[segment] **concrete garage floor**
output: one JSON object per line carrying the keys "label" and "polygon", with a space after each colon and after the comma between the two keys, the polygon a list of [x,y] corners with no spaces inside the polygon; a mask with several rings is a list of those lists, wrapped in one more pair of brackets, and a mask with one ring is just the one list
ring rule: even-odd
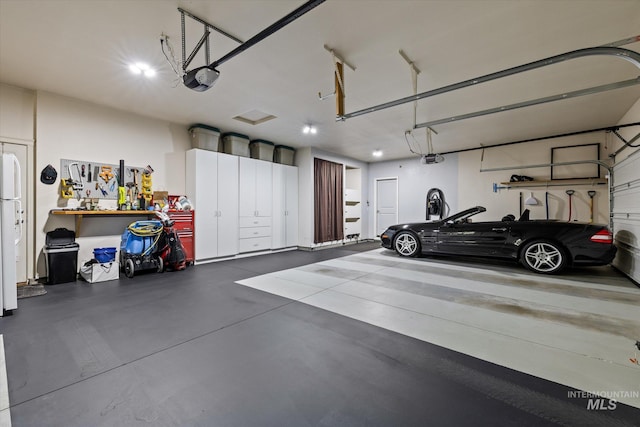
{"label": "concrete garage floor", "polygon": [[[197,266],[180,273],[149,274],[94,285],[79,282],[48,287],[48,295],[21,300],[15,315],[0,319],[6,354],[11,418],[14,426],[212,426],[493,425],[542,426],[546,425],[637,426],[640,409],[617,402],[614,409],[587,409],[589,397],[573,395],[572,381],[585,383],[592,392],[627,386],[619,391],[640,391],[640,367],[623,360],[634,355],[630,336],[638,333],[640,289],[608,268],[577,270],[559,278],[542,278],[510,264],[428,258],[402,260],[388,251],[366,244],[312,252],[296,251]],[[515,359],[521,365],[509,369]],[[526,374],[540,368],[542,373]]]}

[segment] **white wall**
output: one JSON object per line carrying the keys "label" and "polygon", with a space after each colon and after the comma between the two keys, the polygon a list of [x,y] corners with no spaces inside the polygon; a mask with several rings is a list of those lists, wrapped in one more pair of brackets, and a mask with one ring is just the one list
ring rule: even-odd
{"label": "white wall", "polygon": [[[329,161],[342,164],[346,166],[356,167],[361,169],[363,179],[362,192],[362,200],[366,199],[368,192],[368,186],[364,179],[367,175],[369,165],[366,163],[337,155],[312,148],[304,148],[296,151],[295,156],[295,163],[298,167],[299,179],[299,246],[307,248],[322,246],[314,244],[314,158],[318,158]],[[366,232],[368,229],[369,208],[363,203],[362,212],[362,226],[363,234],[360,239],[366,239],[371,237]]]}
{"label": "white wall", "polygon": [[33,142],[34,138],[34,120],[35,98],[35,92],[14,86],[4,84],[0,84],[0,138],[7,142],[26,141]]}
{"label": "white wall", "polygon": [[[190,148],[190,140],[186,127],[125,112],[45,92],[37,92],[36,133],[36,174],[48,164],[52,164],[59,171],[61,158],[117,164],[123,158],[127,165],[142,166],[151,165],[155,170],[153,176],[153,191],[165,190],[172,194],[185,194],[185,151]],[[36,184],[36,250],[38,254],[38,275],[45,275],[44,255],[40,252],[45,244],[45,233],[57,227],[75,228],[73,218],[54,217],[48,213],[53,208],[78,206],[78,202],[74,199],[68,201],[59,198],[59,178],[54,185],[45,185],[38,180]],[[101,217],[84,219],[78,241],[80,248],[78,264],[93,258],[92,249],[98,247],[119,247],[120,236],[127,224],[135,219],[117,219]],[[106,206],[116,207],[114,200],[100,202]]]}
{"label": "white wall", "polygon": [[[605,144],[605,132],[593,133],[486,149],[482,160],[482,150],[459,153],[459,204],[466,206],[480,205],[487,207],[487,212],[478,216],[478,220],[496,220],[509,213],[519,217],[520,192],[524,201],[532,194],[539,204],[532,206],[524,206],[530,210],[532,219],[546,219],[545,192],[549,192],[549,219],[568,220],[568,196],[565,190],[572,189],[576,191],[573,197],[572,220],[589,222],[590,216],[590,199],[586,191],[593,190],[597,191],[594,201],[594,223],[608,224],[609,217],[609,208],[608,189],[606,185],[593,186],[589,185],[571,185],[558,181],[547,186],[528,188],[515,188],[493,192],[493,183],[508,182],[512,174],[529,176],[537,180],[544,181],[550,179],[550,168],[519,169],[491,172],[480,172],[481,168],[485,169],[523,165],[549,164],[551,160],[551,148],[601,142],[600,159],[606,160],[612,149],[611,144]],[[601,168],[600,172],[602,179],[607,175],[607,171]]]}
{"label": "white wall", "polygon": [[451,213],[457,212],[461,208],[471,207],[464,204],[460,206],[458,202],[458,158],[456,154],[446,156],[444,162],[437,164],[422,164],[419,157],[413,157],[397,161],[380,162],[370,164],[369,168],[368,185],[369,189],[365,203],[370,206],[369,235],[375,236],[375,179],[398,177],[398,223],[424,221],[426,216],[426,200],[427,192],[432,188],[438,188],[444,192],[445,200]]}
{"label": "white wall", "polygon": [[[640,99],[635,102],[635,103],[617,124],[619,125],[640,122]],[[640,131],[640,126],[632,126],[619,129],[618,133],[625,138],[626,141],[629,141],[637,135]],[[616,162],[620,162],[627,157],[637,149],[627,147],[618,154],[615,159]],[[615,135],[610,136],[613,143],[614,152],[616,151],[624,145]],[[632,143],[636,146],[640,144],[640,139]]]}

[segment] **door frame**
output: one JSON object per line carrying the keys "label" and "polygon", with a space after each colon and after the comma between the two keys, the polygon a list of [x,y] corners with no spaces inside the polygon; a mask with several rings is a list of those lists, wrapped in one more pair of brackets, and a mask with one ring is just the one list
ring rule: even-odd
{"label": "door frame", "polygon": [[374,217],[374,222],[373,220],[374,228],[373,233],[374,239],[379,240],[381,236],[377,235],[378,223],[378,196],[377,198],[378,190],[378,182],[380,181],[395,180],[396,197],[395,204],[396,208],[395,217],[395,223],[398,224],[399,210],[399,188],[398,183],[399,179],[398,176],[393,176],[389,177],[374,178],[374,207],[373,211]]}
{"label": "door frame", "polygon": [[35,142],[31,140],[22,139],[0,136],[0,143],[7,144],[25,146],[27,151],[27,159],[26,172],[27,180],[25,186],[27,194],[23,194],[23,205],[22,209],[25,211],[24,220],[26,224],[23,228],[23,237],[26,241],[26,276],[27,284],[38,279],[36,263],[37,256],[35,248],[35,172],[35,156],[34,152]]}

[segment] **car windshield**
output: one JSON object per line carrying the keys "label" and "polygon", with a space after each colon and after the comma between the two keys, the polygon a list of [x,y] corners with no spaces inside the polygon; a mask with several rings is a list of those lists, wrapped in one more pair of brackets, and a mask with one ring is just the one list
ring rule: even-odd
{"label": "car windshield", "polygon": [[447,223],[452,223],[463,222],[469,218],[475,215],[486,211],[486,208],[481,206],[477,206],[460,212],[444,219],[443,221]]}

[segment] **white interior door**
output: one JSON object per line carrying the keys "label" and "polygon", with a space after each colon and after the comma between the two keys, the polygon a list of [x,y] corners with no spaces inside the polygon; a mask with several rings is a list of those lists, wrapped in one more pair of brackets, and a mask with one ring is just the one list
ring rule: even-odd
{"label": "white interior door", "polygon": [[29,232],[30,226],[28,219],[29,217],[27,210],[29,207],[28,177],[28,146],[9,143],[0,143],[1,148],[0,153],[10,153],[15,154],[21,167],[21,205],[15,204],[17,210],[20,205],[22,212],[16,211],[16,218],[21,218],[23,222],[21,225],[21,231],[16,230],[16,234],[21,232],[22,236],[16,248],[16,276],[18,284],[26,283],[28,275],[28,241],[32,238]]}
{"label": "white interior door", "polygon": [[376,236],[380,236],[390,225],[398,224],[398,185],[397,178],[382,178],[380,179],[376,179],[376,232]]}

